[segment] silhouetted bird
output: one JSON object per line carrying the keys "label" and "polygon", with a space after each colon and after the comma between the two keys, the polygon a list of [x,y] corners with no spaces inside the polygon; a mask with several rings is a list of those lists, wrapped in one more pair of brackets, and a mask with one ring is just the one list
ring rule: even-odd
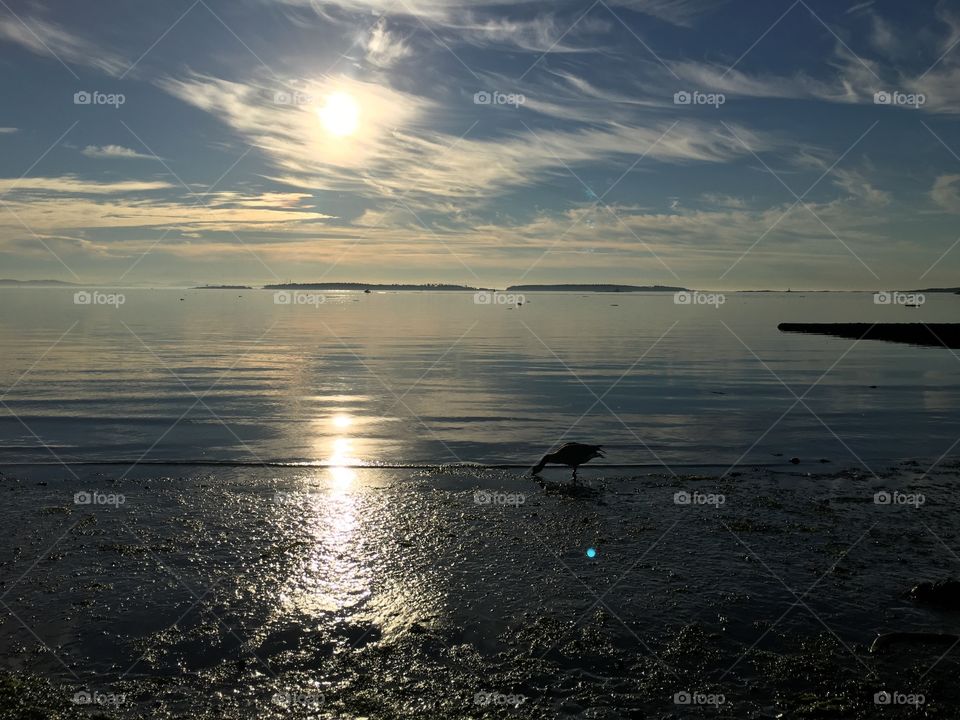
{"label": "silhouetted bird", "polygon": [[577,471],[579,466],[597,457],[605,457],[602,451],[602,445],[591,445],[575,442],[571,442],[563,445],[554,452],[546,454],[532,469],[532,474],[535,475],[542,471],[545,465],[549,463],[566,465],[573,468],[573,481],[577,482]]}

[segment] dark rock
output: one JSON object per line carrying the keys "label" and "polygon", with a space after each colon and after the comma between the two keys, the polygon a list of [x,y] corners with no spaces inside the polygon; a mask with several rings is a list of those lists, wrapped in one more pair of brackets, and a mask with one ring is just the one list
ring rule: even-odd
{"label": "dark rock", "polygon": [[951,645],[960,640],[960,635],[922,632],[892,632],[878,635],[870,646],[869,652],[874,653],[885,649],[894,644],[910,644],[915,645],[920,644]]}
{"label": "dark rock", "polygon": [[915,602],[960,610],[960,581],[949,579],[935,582],[922,582],[913,587],[910,593],[910,597]]}
{"label": "dark rock", "polygon": [[794,457],[792,458],[791,458],[790,462],[795,465],[800,463],[800,459],[798,457]]}
{"label": "dark rock", "polygon": [[924,346],[955,348],[960,348],[960,323],[780,323],[777,328],[782,332],[812,333],[861,340],[876,340]]}

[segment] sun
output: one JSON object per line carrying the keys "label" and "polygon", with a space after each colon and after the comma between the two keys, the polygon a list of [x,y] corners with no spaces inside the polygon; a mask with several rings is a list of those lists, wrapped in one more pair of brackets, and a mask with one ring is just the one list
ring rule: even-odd
{"label": "sun", "polygon": [[353,135],[357,130],[359,118],[359,108],[355,100],[349,94],[342,92],[335,92],[328,97],[325,105],[317,111],[320,119],[326,131],[335,136],[342,137]]}

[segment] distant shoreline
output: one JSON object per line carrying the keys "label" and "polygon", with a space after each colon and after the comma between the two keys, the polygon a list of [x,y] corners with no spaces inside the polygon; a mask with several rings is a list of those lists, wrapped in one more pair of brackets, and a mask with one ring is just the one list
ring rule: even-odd
{"label": "distant shoreline", "polygon": [[362,283],[332,283],[292,283],[272,284],[263,286],[263,290],[310,290],[345,291],[349,290],[360,291],[428,291],[497,292],[490,288],[479,288],[461,285],[440,283],[432,284],[384,284]]}
{"label": "distant shoreline", "polygon": [[652,286],[641,286],[614,284],[549,284],[545,285],[535,284],[528,285],[516,285],[507,287],[506,292],[581,292],[610,292],[614,293],[623,292],[689,292],[689,288],[656,285]]}
{"label": "distant shoreline", "polygon": [[[133,290],[290,290],[409,292],[488,292],[531,293],[535,292],[606,293],[661,293],[694,292],[692,288],[657,285],[634,285],[610,283],[567,283],[510,285],[505,290],[446,283],[362,283],[358,282],[282,283],[262,285],[231,284],[135,285],[114,285],[110,283],[81,283],[47,279],[33,280],[19,280],[0,277],[0,288],[32,288],[36,289],[77,288],[119,288]],[[731,294],[813,294],[836,293],[876,293],[881,291],[876,289],[740,289],[716,291]],[[882,291],[936,294],[960,294],[960,287],[935,287],[920,289],[899,290],[888,288]]]}
{"label": "distant shoreline", "polygon": [[201,286],[197,286],[190,289],[209,290],[249,290],[256,289],[252,286],[242,285],[205,285]]}

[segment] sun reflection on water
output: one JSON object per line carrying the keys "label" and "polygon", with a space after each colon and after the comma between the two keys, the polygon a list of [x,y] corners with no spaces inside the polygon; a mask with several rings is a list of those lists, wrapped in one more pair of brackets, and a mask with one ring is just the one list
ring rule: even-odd
{"label": "sun reflection on water", "polygon": [[288,589],[283,598],[286,609],[314,616],[329,612],[339,615],[356,613],[370,595],[372,579],[371,569],[363,560],[363,540],[358,515],[357,498],[352,489],[356,480],[354,468],[331,467],[321,471],[328,483],[327,492],[307,494],[303,511],[309,516],[305,529],[312,537],[309,548],[299,570],[294,572],[288,583]]}
{"label": "sun reflection on water", "polygon": [[298,562],[291,570],[280,598],[284,613],[308,616],[332,627],[353,626],[376,627],[383,636],[405,631],[415,623],[428,623],[445,615],[443,600],[431,588],[436,579],[421,567],[412,570],[411,559],[420,556],[416,541],[418,528],[411,527],[405,503],[386,502],[377,490],[377,469],[357,469],[364,464],[358,457],[372,442],[357,431],[368,423],[342,411],[318,419],[314,446],[321,465],[314,476],[305,480],[305,485],[318,484],[322,486],[297,496],[304,499],[287,521],[298,527],[303,549]]}
{"label": "sun reflection on water", "polygon": [[[354,439],[342,435],[332,439],[322,436],[319,441],[325,456],[319,479],[324,480],[325,492],[308,494],[305,511],[309,519],[307,530],[314,538],[301,572],[290,579],[291,590],[283,595],[285,603],[289,609],[312,615],[324,613],[349,614],[356,612],[371,593],[371,569],[362,559],[363,540],[357,515],[358,501],[355,491],[357,472],[353,466],[360,462],[354,455]],[[353,426],[353,418],[344,413],[331,416],[328,423],[341,430]]]}
{"label": "sun reflection on water", "polygon": [[332,416],[331,421],[334,426],[341,429],[347,428],[353,425],[354,419],[349,415],[344,413],[340,413]]}

